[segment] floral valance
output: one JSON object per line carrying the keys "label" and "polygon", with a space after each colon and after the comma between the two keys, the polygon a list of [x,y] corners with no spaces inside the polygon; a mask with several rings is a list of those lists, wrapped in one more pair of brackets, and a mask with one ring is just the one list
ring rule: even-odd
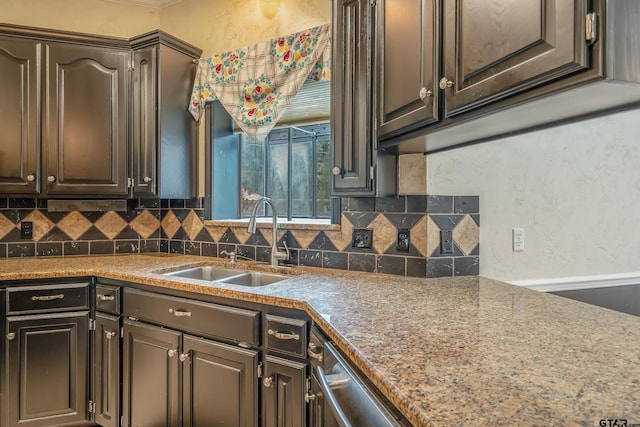
{"label": "floral valance", "polygon": [[199,61],[189,110],[195,119],[199,120],[206,102],[218,99],[244,132],[257,139],[263,139],[275,125],[302,85],[307,79],[316,80],[330,80],[331,48],[330,39],[331,27],[327,24],[244,48],[219,54]]}

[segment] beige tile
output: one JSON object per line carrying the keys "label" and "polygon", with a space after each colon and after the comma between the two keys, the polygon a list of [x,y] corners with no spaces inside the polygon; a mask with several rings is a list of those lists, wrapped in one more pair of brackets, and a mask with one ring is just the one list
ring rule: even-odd
{"label": "beige tile", "polygon": [[438,225],[433,221],[431,217],[427,217],[427,229],[426,256],[428,257],[432,255],[437,249],[440,245],[440,229]]}
{"label": "beige tile", "polygon": [[228,226],[219,226],[207,225],[206,228],[207,231],[213,240],[215,242],[219,242],[221,238],[224,234],[228,228]]}
{"label": "beige tile", "polygon": [[160,222],[149,210],[145,210],[134,219],[130,223],[131,228],[139,234],[142,238],[147,239],[157,232],[160,226]]}
{"label": "beige tile", "polygon": [[13,222],[8,219],[2,214],[0,214],[0,239],[4,238],[10,232],[17,227]]}
{"label": "beige tile", "polygon": [[399,195],[427,195],[427,159],[425,155],[421,153],[419,154],[408,154],[398,156],[398,169]]}
{"label": "beige tile", "polygon": [[325,233],[330,240],[339,251],[342,251],[351,246],[353,237],[353,224],[348,220],[344,214],[342,214],[341,219],[341,229],[338,231],[326,231]]}
{"label": "beige tile", "polygon": [[453,231],[453,239],[457,246],[467,255],[479,244],[479,228],[470,215],[466,215],[456,226]]}
{"label": "beige tile", "polygon": [[48,233],[51,229],[55,227],[55,224],[51,221],[43,214],[39,210],[35,210],[28,215],[21,221],[29,221],[33,222],[33,240],[38,241]]}
{"label": "beige tile", "polygon": [[114,239],[128,224],[120,215],[113,211],[109,211],[96,221],[94,225],[106,236],[110,239]]}
{"label": "beige tile", "polygon": [[[272,243],[272,229],[270,228],[260,228],[259,227],[258,232],[260,232],[264,238],[268,243],[270,246]],[[278,229],[277,234],[277,240],[279,241],[283,236],[286,232],[287,230],[282,229]]]}
{"label": "beige tile", "polygon": [[378,215],[374,220],[370,222],[367,228],[373,228],[373,249],[380,254],[385,253],[391,246],[395,244],[397,235],[397,230],[394,224],[389,221],[384,215]]}
{"label": "beige tile", "polygon": [[203,222],[193,210],[187,215],[187,216],[182,223],[183,228],[191,240],[195,240],[198,235],[204,226]]}
{"label": "beige tile", "polygon": [[93,224],[83,215],[77,211],[72,211],[63,218],[57,225],[59,229],[60,229],[72,239],[75,240],[79,239],[91,226]]}
{"label": "beige tile", "polygon": [[173,237],[179,229],[181,225],[179,219],[175,215],[171,209],[165,216],[161,223],[162,228],[169,239],[173,238]]}
{"label": "beige tile", "polygon": [[427,250],[427,230],[429,217],[425,214],[410,230],[410,240],[413,245],[419,252],[424,258],[428,255]]}

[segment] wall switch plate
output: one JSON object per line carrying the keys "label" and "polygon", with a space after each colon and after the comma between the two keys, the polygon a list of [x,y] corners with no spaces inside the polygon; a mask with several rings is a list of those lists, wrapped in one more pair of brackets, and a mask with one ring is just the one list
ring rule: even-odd
{"label": "wall switch plate", "polygon": [[32,239],[33,237],[33,223],[29,221],[22,221],[21,223],[20,234],[20,238],[23,239]]}
{"label": "wall switch plate", "polygon": [[440,253],[443,254],[453,254],[454,250],[453,241],[452,230],[441,230],[440,233],[441,240],[441,244]]}
{"label": "wall switch plate", "polygon": [[512,235],[512,239],[513,251],[524,251],[525,249],[525,232],[524,228],[515,228],[511,231],[513,231]]}
{"label": "wall switch plate", "polygon": [[353,234],[352,247],[356,248],[365,249],[372,249],[372,237],[373,229],[354,229]]}
{"label": "wall switch plate", "polygon": [[397,237],[396,250],[401,251],[409,251],[410,243],[410,233],[408,229],[399,229],[398,232]]}

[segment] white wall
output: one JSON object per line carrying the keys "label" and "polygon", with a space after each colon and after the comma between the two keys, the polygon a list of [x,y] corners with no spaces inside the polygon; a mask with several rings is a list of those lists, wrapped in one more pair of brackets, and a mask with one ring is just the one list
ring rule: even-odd
{"label": "white wall", "polygon": [[[481,225],[480,229],[481,275],[502,280],[537,279],[617,273],[640,272],[640,109],[557,127],[428,156],[428,190],[430,194],[480,195]],[[512,252],[511,231],[513,227],[525,227],[526,247],[525,252]]]}

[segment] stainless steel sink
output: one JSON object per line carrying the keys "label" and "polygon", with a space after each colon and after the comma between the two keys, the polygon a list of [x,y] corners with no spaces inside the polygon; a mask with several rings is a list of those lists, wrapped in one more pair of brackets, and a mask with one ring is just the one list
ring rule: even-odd
{"label": "stainless steel sink", "polygon": [[288,278],[287,276],[270,273],[252,271],[229,269],[220,267],[208,266],[201,266],[164,273],[169,276],[174,276],[213,282],[252,287],[268,285]]}
{"label": "stainless steel sink", "polygon": [[269,273],[259,272],[246,272],[246,273],[239,275],[226,278],[218,281],[221,283],[225,283],[244,286],[262,286],[274,283],[283,280],[287,278],[286,276]]}

